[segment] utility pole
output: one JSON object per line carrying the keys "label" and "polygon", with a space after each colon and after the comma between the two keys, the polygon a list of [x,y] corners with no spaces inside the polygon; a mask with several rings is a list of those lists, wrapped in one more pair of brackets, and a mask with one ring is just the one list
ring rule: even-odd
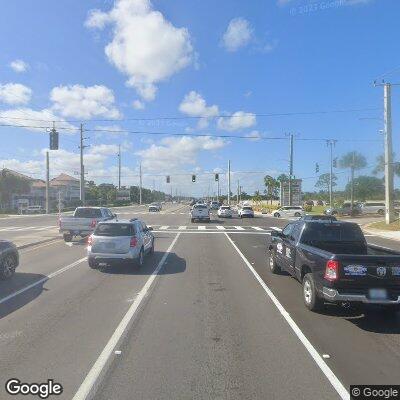
{"label": "utility pole", "polygon": [[217,186],[217,200],[219,203],[220,193],[220,184],[219,179],[218,177]]}
{"label": "utility pole", "polygon": [[337,140],[327,140],[327,145],[329,146],[330,150],[330,171],[329,190],[329,195],[330,207],[333,207],[333,147],[336,144]]}
{"label": "utility pole", "polygon": [[355,161],[355,153],[353,150],[352,155],[351,173],[351,211],[353,214],[354,196],[354,179]]}
{"label": "utility pole", "polygon": [[83,142],[85,138],[83,136],[84,128],[83,130],[83,125],[81,122],[80,127],[80,147],[79,145],[80,151],[80,196],[81,204],[85,206],[85,179],[84,174],[85,176],[83,157],[83,151],[85,147]]}
{"label": "utility pole", "polygon": [[240,188],[239,179],[237,182],[237,204],[239,204],[239,194]]}
{"label": "utility pole", "polygon": [[241,196],[242,190],[242,186],[240,186],[239,189],[239,201],[241,204]]}
{"label": "utility pole", "polygon": [[393,160],[392,135],[392,124],[391,101],[391,87],[396,84],[387,83],[383,81],[380,85],[374,82],[374,86],[383,86],[384,90],[384,146],[385,168],[385,221],[387,225],[394,221],[395,217],[394,215],[393,198],[394,187]]}
{"label": "utility pole", "polygon": [[45,203],[46,209],[46,214],[49,214],[50,209],[49,204],[49,189],[50,185],[49,178],[49,151],[46,151],[46,200],[45,198],[46,205]]}
{"label": "utility pole", "polygon": [[121,187],[121,145],[119,145],[118,158],[118,188],[120,191]]}
{"label": "utility pole", "polygon": [[228,161],[228,204],[230,207],[231,193],[231,163],[229,159]]}
{"label": "utility pole", "polygon": [[139,195],[139,203],[141,206],[142,202],[142,166],[140,162],[139,170],[140,174],[140,178]]}
{"label": "utility pole", "polygon": [[290,139],[289,146],[290,144],[289,151],[289,179],[288,183],[289,201],[289,206],[293,205],[292,204],[292,186],[293,166],[293,134],[290,134]]}

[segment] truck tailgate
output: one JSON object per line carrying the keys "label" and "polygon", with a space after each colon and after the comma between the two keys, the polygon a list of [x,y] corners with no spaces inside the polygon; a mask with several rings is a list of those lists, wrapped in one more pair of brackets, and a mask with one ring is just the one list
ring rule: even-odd
{"label": "truck tailgate", "polygon": [[60,220],[60,229],[62,230],[73,231],[89,231],[93,229],[91,226],[93,219],[87,218],[64,217],[63,217],[61,217]]}

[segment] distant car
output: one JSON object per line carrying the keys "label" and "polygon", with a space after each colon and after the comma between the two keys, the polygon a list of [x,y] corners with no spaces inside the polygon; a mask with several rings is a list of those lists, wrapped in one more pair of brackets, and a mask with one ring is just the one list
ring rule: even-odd
{"label": "distant car", "polygon": [[362,204],[361,204],[360,208],[361,214],[377,214],[383,216],[385,213],[385,202],[366,202]]}
{"label": "distant car", "polygon": [[17,247],[10,241],[6,240],[0,240],[0,279],[3,280],[10,279],[14,274],[16,269],[19,264],[19,255]]}
{"label": "distant car", "polygon": [[34,206],[29,206],[22,210],[23,213],[26,214],[41,214],[45,212],[44,208],[42,206],[38,205],[32,205]]}
{"label": "distant car", "polygon": [[300,220],[307,221],[313,221],[317,220],[322,221],[337,221],[336,217],[331,215],[313,215],[307,214],[309,215],[303,215],[300,219]]}
{"label": "distant car", "polygon": [[102,264],[106,265],[117,264],[123,262],[140,267],[144,265],[144,259],[145,255],[154,253],[155,239],[152,232],[152,227],[147,227],[145,223],[138,219],[133,219],[129,220],[124,220],[101,222],[97,225],[92,235],[88,237],[87,257],[89,266],[93,269]]}
{"label": "distant car", "polygon": [[325,203],[321,200],[318,200],[317,203],[318,206],[323,206],[324,204]]}
{"label": "distant car", "polygon": [[329,215],[353,216],[360,215],[361,213],[361,207],[360,203],[354,202],[353,205],[353,209],[351,208],[351,204],[350,202],[346,202],[344,203],[343,203],[342,207],[328,207],[324,212],[324,214]]}
{"label": "distant car", "polygon": [[218,210],[217,215],[221,218],[232,218],[233,214],[231,207],[229,206],[222,205]]}
{"label": "distant car", "polygon": [[208,206],[205,204],[196,204],[192,207],[191,212],[191,222],[195,222],[197,220],[203,220],[207,222],[211,221],[210,220],[210,212]]}
{"label": "distant car", "polygon": [[238,212],[238,216],[241,218],[254,218],[254,211],[251,206],[244,206],[240,208]]}
{"label": "distant car", "polygon": [[219,202],[217,201],[212,201],[210,204],[210,208],[214,210],[218,210],[219,208]]}
{"label": "distant car", "polygon": [[304,204],[310,206],[314,206],[314,201],[310,200],[308,200],[304,202]]}
{"label": "distant car", "polygon": [[273,216],[279,218],[284,217],[282,218],[293,217],[301,217],[304,215],[304,211],[302,207],[300,206],[283,206],[273,212]]}
{"label": "distant car", "polygon": [[157,203],[151,203],[148,208],[148,211],[151,212],[159,212],[161,209],[161,204]]}

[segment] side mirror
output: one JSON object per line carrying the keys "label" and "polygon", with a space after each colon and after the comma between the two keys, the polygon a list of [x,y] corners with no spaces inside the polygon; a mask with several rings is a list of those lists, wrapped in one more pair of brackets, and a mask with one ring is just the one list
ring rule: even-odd
{"label": "side mirror", "polygon": [[276,230],[272,230],[271,233],[271,237],[281,237],[282,235],[282,233],[281,232]]}

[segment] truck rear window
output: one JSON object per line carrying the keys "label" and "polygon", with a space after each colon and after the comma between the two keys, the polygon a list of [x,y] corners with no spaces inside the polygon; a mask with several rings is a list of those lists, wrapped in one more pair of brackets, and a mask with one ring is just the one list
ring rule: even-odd
{"label": "truck rear window", "polygon": [[101,218],[102,216],[101,210],[100,209],[88,208],[78,208],[75,212],[74,216],[76,217],[83,218]]}
{"label": "truck rear window", "polygon": [[111,223],[107,224],[101,223],[96,228],[94,232],[94,235],[99,236],[130,236],[134,234],[133,228],[133,224],[123,224]]}
{"label": "truck rear window", "polygon": [[305,226],[301,239],[301,242],[305,244],[310,244],[314,242],[360,242],[364,243],[364,237],[360,228],[358,225],[343,224],[325,223],[310,223]]}

